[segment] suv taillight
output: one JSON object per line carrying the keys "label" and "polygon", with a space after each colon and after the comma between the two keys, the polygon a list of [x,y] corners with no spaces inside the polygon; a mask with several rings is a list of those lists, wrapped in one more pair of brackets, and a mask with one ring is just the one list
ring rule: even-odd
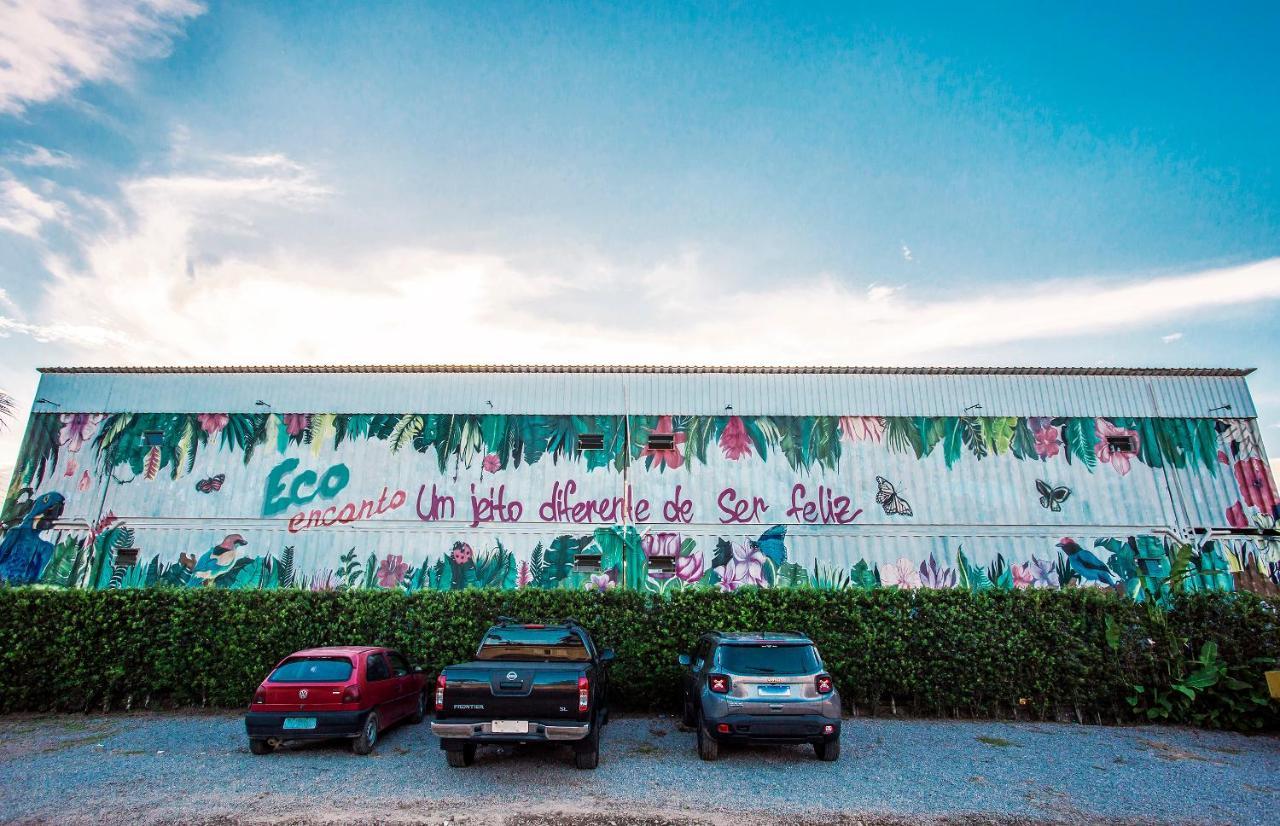
{"label": "suv taillight", "polygon": [[437,679],[436,691],[435,694],[434,707],[437,712],[444,710],[444,694],[446,682],[446,678],[444,674],[440,674]]}
{"label": "suv taillight", "polygon": [[357,703],[360,699],[360,691],[358,685],[350,685],[344,688],[341,698],[341,703]]}
{"label": "suv taillight", "polygon": [[254,697],[254,703],[266,703],[266,694],[265,687],[260,686],[256,689]]}
{"label": "suv taillight", "polygon": [[721,674],[711,674],[708,678],[708,686],[711,691],[715,693],[728,694],[730,687],[730,679],[727,675]]}
{"label": "suv taillight", "polygon": [[589,681],[587,677],[581,676],[578,680],[578,709],[579,713],[584,713],[588,710],[589,700]]}
{"label": "suv taillight", "polygon": [[830,694],[834,689],[833,681],[829,674],[818,674],[815,679],[815,686],[819,694]]}

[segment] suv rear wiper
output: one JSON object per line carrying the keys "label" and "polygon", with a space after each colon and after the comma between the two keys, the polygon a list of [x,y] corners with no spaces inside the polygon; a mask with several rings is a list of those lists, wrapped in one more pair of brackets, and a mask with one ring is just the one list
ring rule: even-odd
{"label": "suv rear wiper", "polygon": [[776,669],[772,668],[757,666],[746,666],[746,668],[759,673],[770,673],[768,674],[776,673]]}

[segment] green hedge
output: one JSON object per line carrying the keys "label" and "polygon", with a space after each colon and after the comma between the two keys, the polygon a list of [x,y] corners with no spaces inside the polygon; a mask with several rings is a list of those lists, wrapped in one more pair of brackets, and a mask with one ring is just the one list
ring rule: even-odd
{"label": "green hedge", "polygon": [[[846,701],[866,712],[929,715],[1062,717],[1108,722],[1133,718],[1145,710],[1130,703],[1136,685],[1165,691],[1188,671],[1200,646],[1210,639],[1254,694],[1263,690],[1261,659],[1280,657],[1280,621],[1273,606],[1249,594],[1206,594],[1180,598],[1167,613],[1089,589],[969,593],[965,591],[750,590],[732,594],[686,590],[664,600],[632,592],[516,591],[484,590],[421,593],[182,590],[93,591],[0,587],[0,711],[244,705],[269,666],[296,649],[319,645],[367,643],[397,646],[433,675],[448,663],[469,659],[481,633],[500,614],[539,622],[573,615],[619,655],[613,673],[614,703],[624,708],[676,710],[677,658],[705,629],[799,630],[814,637]],[[1234,727],[1276,726],[1276,703],[1254,703],[1246,718],[1200,719],[1184,708],[1167,718]],[[1210,691],[1196,702],[1214,702]]]}

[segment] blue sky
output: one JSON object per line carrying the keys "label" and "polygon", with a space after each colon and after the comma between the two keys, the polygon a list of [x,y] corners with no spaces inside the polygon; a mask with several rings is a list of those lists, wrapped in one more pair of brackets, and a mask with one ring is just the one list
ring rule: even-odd
{"label": "blue sky", "polygon": [[[1274,4],[1033,10],[1023,3],[979,8],[770,4],[258,3],[131,2],[0,8],[0,387],[29,406],[39,364],[538,361],[1249,366],[1271,455],[1280,454],[1280,175],[1275,148],[1280,125],[1280,8]],[[13,462],[14,432],[0,436],[0,467]]]}

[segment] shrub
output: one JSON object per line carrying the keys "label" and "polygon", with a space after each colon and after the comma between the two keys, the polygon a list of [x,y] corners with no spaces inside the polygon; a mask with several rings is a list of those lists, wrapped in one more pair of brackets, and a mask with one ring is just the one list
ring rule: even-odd
{"label": "shrub", "polygon": [[[1187,676],[1205,642],[1213,642],[1224,668],[1247,684],[1250,697],[1264,691],[1262,671],[1280,655],[1280,623],[1273,605],[1249,594],[1199,594],[1177,599],[1166,613],[1093,589],[1019,591],[750,589],[731,594],[700,590],[679,592],[665,599],[629,591],[483,590],[413,593],[151,589],[107,591],[0,588],[0,712],[178,706],[243,707],[266,670],[295,649],[319,645],[384,644],[401,649],[432,676],[446,665],[471,658],[481,633],[501,614],[539,622],[574,616],[619,657],[612,671],[613,703],[624,708],[673,710],[678,707],[677,652],[687,651],[706,629],[805,631],[817,642],[846,702],[874,715],[892,709],[922,715],[1072,717],[1092,721],[1146,720],[1142,703],[1132,703],[1136,690],[1167,692]],[[1232,691],[1206,690],[1184,706],[1174,720],[1238,728],[1277,725],[1276,704],[1242,703],[1236,682]]]}

